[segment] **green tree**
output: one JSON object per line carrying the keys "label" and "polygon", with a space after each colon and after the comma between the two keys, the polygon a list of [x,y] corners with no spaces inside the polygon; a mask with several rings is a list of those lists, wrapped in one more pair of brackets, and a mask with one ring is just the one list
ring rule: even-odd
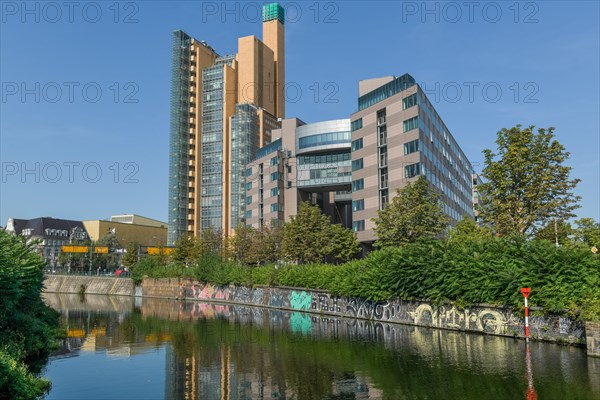
{"label": "green tree", "polygon": [[195,263],[199,259],[202,254],[198,239],[188,235],[183,235],[174,243],[175,247],[172,255],[172,259],[177,263],[189,266]]}
{"label": "green tree", "polygon": [[439,236],[449,223],[449,217],[444,213],[439,199],[440,195],[427,181],[424,177],[420,177],[416,182],[407,184],[404,188],[397,190],[397,194],[384,210],[378,211],[378,217],[374,219],[377,236],[376,247],[390,247],[399,246],[414,242],[422,238],[433,238]]}
{"label": "green tree", "polygon": [[204,255],[213,254],[217,255],[226,256],[227,248],[227,244],[223,234],[220,229],[209,228],[201,231],[197,244],[199,248],[200,255]]}
{"label": "green tree", "polygon": [[50,387],[50,382],[36,375],[47,359],[50,351],[56,347],[58,319],[58,313],[52,310],[44,304],[40,296],[44,279],[44,261],[32,251],[23,238],[10,235],[0,229],[0,399],[32,399],[43,395]]}
{"label": "green tree", "polygon": [[540,240],[546,240],[554,243],[558,242],[559,245],[566,245],[572,242],[571,238],[574,232],[573,229],[569,223],[561,220],[550,220],[544,227],[536,231],[535,235],[535,239]]}
{"label": "green tree", "polygon": [[330,221],[328,217],[323,214],[318,206],[312,206],[308,202],[304,202],[299,205],[297,215],[292,217],[290,221],[284,225],[284,230],[282,244],[282,251],[283,255],[286,259],[300,263],[308,263],[323,262],[330,242]]}
{"label": "green tree", "polygon": [[94,269],[102,268],[113,269],[117,267],[119,258],[117,250],[121,248],[120,244],[116,238],[116,235],[112,233],[109,233],[101,238],[93,245],[96,246],[108,247],[108,254],[93,254],[93,265]]}
{"label": "green tree", "polygon": [[591,218],[581,218],[583,219],[576,220],[575,223],[577,227],[574,232],[576,240],[582,243],[591,248],[593,246],[600,248],[600,224]]}
{"label": "green tree", "polygon": [[252,227],[244,224],[240,224],[235,230],[234,235],[230,241],[231,251],[231,255],[234,260],[242,264],[249,265],[259,265],[261,262],[261,235],[259,231]]}
{"label": "green tree", "polygon": [[485,226],[480,226],[475,220],[468,216],[464,216],[462,220],[457,223],[449,232],[449,240],[456,243],[461,242],[477,240],[484,240],[491,239],[493,235],[491,229]]}
{"label": "green tree", "polygon": [[327,251],[328,255],[333,258],[337,262],[346,262],[356,257],[360,250],[360,246],[355,233],[351,230],[346,228],[339,224],[334,224],[330,226],[330,242]]}
{"label": "green tree", "polygon": [[[306,201],[299,205],[297,216],[292,217],[291,221],[285,224],[283,230],[283,237],[281,243],[281,253],[284,258],[301,264],[322,262],[328,257],[338,262],[347,261],[354,257],[359,252],[359,245],[354,232],[338,224],[331,224],[329,217],[323,214],[317,205],[311,205]],[[272,251],[277,252],[278,231],[271,232]],[[270,242],[265,236],[265,242]]]}
{"label": "green tree", "polygon": [[261,231],[261,246],[259,246],[261,260],[263,264],[272,263],[277,262],[281,257],[284,229],[279,226],[272,226],[268,227],[264,227]]}
{"label": "green tree", "polygon": [[481,198],[480,207],[480,216],[487,222],[493,225],[498,235],[527,235],[535,231],[536,227],[548,223],[551,219],[566,220],[574,216],[573,210],[579,207],[577,203],[580,198],[571,193],[580,179],[569,179],[571,168],[563,165],[570,155],[562,144],[555,140],[554,128],[541,128],[534,132],[534,125],[521,130],[521,124],[509,129],[504,128],[497,133],[497,149],[495,153],[488,149],[484,150],[485,164],[482,174],[484,182],[479,186]]}
{"label": "green tree", "polygon": [[139,244],[135,242],[130,242],[127,246],[125,253],[122,257],[121,261],[123,265],[129,268],[133,268],[137,264],[138,260],[138,250]]}

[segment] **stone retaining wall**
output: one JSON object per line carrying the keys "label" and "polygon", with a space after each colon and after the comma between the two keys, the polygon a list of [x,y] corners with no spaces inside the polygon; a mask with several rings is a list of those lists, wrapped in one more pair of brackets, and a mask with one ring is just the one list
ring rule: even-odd
{"label": "stone retaining wall", "polygon": [[89,294],[120,295],[134,296],[134,285],[132,279],[126,278],[87,276],[63,275],[47,275],[44,282],[44,292],[51,293],[80,293],[82,286],[85,288],[84,293]]}
{"label": "stone retaining wall", "polygon": [[[175,279],[145,279],[142,285],[142,296],[174,298],[179,298],[180,289],[184,299],[243,304],[344,317],[456,330],[522,338],[524,334],[524,319],[508,308],[500,308],[488,305],[476,305],[462,310],[452,304],[437,306],[429,302],[395,300],[385,301],[371,301],[358,298],[340,297],[321,291],[279,287],[258,287],[254,288],[233,286],[218,287],[211,284],[191,281],[179,281]],[[585,325],[563,315],[554,315],[538,316],[532,315],[530,319],[530,336],[535,339],[582,345],[586,343]]]}

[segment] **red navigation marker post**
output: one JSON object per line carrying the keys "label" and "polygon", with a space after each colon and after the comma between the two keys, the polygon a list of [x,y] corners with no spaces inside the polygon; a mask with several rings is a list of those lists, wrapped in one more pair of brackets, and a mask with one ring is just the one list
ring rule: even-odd
{"label": "red navigation marker post", "polygon": [[521,288],[520,290],[524,297],[525,305],[525,334],[527,341],[529,338],[529,319],[528,321],[529,313],[528,298],[530,294],[531,290],[531,288]]}

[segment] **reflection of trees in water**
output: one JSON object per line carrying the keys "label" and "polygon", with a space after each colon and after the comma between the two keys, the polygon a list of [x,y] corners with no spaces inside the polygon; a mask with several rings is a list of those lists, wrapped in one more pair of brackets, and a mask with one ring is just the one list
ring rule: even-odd
{"label": "reflection of trees in water", "polygon": [[[88,323],[107,326],[107,334],[117,343],[137,343],[141,346],[167,346],[167,373],[166,397],[183,398],[185,393],[194,398],[279,398],[283,399],[404,398],[522,398],[527,387],[524,360],[524,343],[517,340],[366,321],[359,321],[247,307],[203,305],[202,311],[192,303],[145,299],[142,308],[127,315],[114,313],[81,314],[70,313],[70,323],[77,326]],[[539,398],[589,398],[598,396],[598,384],[589,373],[588,361],[582,350],[532,342],[532,361]]]}

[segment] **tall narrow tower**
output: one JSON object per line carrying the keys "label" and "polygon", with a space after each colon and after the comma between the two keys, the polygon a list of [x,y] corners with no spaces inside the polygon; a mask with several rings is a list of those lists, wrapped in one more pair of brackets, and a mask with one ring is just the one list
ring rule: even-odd
{"label": "tall narrow tower", "polygon": [[285,114],[285,103],[284,94],[285,76],[284,19],[284,9],[277,3],[263,4],[263,42],[274,52],[275,76],[275,111],[274,115],[278,118],[284,118]]}
{"label": "tall narrow tower", "polygon": [[180,30],[173,33],[170,147],[169,200],[169,246],[183,235],[197,236],[207,229],[219,230],[229,235],[239,223],[244,223],[247,197],[244,183],[245,165],[255,157],[258,148],[270,143],[272,130],[281,127],[278,118],[284,118],[284,10],[278,3],[271,3],[263,6],[263,42],[253,35],[238,39],[238,53],[220,56],[206,41],[198,41]]}

